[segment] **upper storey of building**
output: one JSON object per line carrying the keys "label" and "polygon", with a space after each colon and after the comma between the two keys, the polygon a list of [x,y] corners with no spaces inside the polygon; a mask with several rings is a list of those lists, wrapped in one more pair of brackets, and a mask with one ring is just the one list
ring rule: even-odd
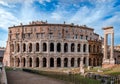
{"label": "upper storey of building", "polygon": [[88,40],[99,41],[100,39],[99,40],[99,35],[95,33],[94,34],[94,29],[92,28],[90,28],[84,25],[85,26],[80,26],[72,24],[74,23],[70,24],[52,24],[45,22],[39,21],[33,22],[35,21],[31,22],[27,25],[25,25],[21,24],[17,26],[9,27],[9,40],[31,40],[29,39],[33,40],[46,39],[67,39],[82,40]]}

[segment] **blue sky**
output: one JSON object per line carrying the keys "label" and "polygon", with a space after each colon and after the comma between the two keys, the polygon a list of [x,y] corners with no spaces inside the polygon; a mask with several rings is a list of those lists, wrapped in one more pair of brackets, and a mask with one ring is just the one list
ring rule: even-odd
{"label": "blue sky", "polygon": [[95,32],[103,36],[103,33],[102,28],[108,26],[113,26],[115,31],[115,45],[116,45],[120,44],[120,5],[120,1],[118,0],[0,0],[0,46],[5,46],[5,44],[7,40],[8,32],[8,27],[15,25],[17,25],[22,22],[22,23],[26,24],[33,20],[35,21],[37,20],[48,21],[48,23],[63,23],[65,20],[67,24],[72,23],[80,25],[87,25],[87,26],[95,29]]}

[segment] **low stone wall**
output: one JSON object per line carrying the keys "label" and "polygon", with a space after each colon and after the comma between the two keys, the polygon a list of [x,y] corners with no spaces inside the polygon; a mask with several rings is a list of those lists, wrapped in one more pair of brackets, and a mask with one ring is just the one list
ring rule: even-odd
{"label": "low stone wall", "polygon": [[7,84],[7,78],[6,73],[4,65],[2,68],[1,77],[1,84]]}

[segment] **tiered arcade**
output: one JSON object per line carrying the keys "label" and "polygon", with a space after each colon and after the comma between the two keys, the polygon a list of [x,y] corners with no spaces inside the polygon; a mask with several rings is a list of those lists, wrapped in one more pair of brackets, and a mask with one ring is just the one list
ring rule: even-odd
{"label": "tiered arcade", "polygon": [[88,27],[84,25],[85,26],[80,26],[72,24],[50,24],[46,22],[36,21],[26,25],[21,24],[17,26],[9,27],[9,31],[7,44],[6,51],[4,57],[4,61],[3,61],[5,66],[24,67],[28,67],[37,68],[37,67],[41,68],[45,67],[47,68],[54,67],[52,68],[60,67],[64,68],[65,67],[79,67],[84,65],[85,66],[101,66],[102,64],[102,59],[103,55],[100,53],[102,52],[101,48],[102,42],[99,38],[99,35],[95,33],[94,34],[94,29]]}

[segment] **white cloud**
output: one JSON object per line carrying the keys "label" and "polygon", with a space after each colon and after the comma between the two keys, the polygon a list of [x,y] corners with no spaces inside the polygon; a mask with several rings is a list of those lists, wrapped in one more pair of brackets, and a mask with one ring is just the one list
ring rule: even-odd
{"label": "white cloud", "polygon": [[3,2],[5,1],[0,0],[0,4],[4,6],[9,6],[8,3]]}
{"label": "white cloud", "polygon": [[0,23],[0,28],[8,29],[8,26],[12,26],[12,25],[17,23],[18,22],[19,22],[17,18],[11,13],[4,10],[5,9],[0,9],[0,19],[1,25]]}

